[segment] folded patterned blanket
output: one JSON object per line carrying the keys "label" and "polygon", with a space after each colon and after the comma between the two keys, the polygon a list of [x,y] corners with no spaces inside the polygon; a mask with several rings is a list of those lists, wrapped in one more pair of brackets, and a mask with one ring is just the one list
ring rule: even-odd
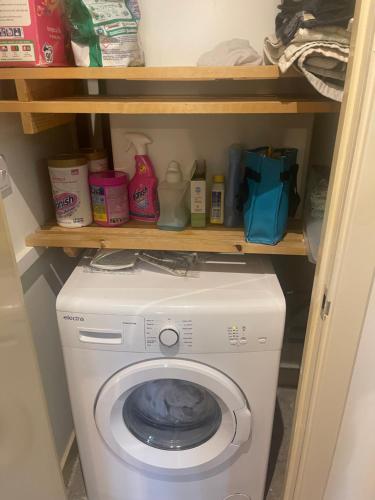
{"label": "folded patterned blanket", "polygon": [[273,64],[278,64],[282,72],[286,72],[293,64],[303,73],[311,84],[323,95],[334,100],[341,102],[343,98],[343,90],[350,48],[350,32],[342,28],[334,26],[329,26],[316,29],[310,29],[300,28],[289,45],[285,46],[277,36],[273,35],[266,38],[264,48],[266,62]]}

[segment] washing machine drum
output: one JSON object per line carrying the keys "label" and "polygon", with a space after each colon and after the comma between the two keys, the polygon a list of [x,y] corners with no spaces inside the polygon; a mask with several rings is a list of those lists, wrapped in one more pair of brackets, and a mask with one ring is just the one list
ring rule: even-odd
{"label": "washing machine drum", "polygon": [[95,411],[95,418],[98,430],[109,447],[122,459],[136,466],[168,473],[188,473],[198,469],[202,471],[222,463],[235,453],[241,445],[249,439],[251,430],[251,414],[245,397],[236,384],[222,373],[208,366],[195,362],[183,360],[165,359],[142,362],[131,366],[115,374],[103,387],[98,396]]}
{"label": "washing machine drum", "polygon": [[182,380],[168,379],[160,379],[142,384],[132,392],[125,402],[123,409],[124,422],[133,434],[144,443],[159,449],[170,450],[182,450],[194,448],[209,440],[217,431],[221,423],[221,410],[218,403],[208,390],[196,384]]}

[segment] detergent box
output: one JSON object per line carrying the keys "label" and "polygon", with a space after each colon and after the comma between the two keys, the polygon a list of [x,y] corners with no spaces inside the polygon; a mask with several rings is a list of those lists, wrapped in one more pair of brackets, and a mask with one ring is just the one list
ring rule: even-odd
{"label": "detergent box", "polygon": [[66,55],[66,39],[64,26],[61,0],[0,0],[0,66],[20,66],[24,67],[33,66],[66,66],[68,63]]}

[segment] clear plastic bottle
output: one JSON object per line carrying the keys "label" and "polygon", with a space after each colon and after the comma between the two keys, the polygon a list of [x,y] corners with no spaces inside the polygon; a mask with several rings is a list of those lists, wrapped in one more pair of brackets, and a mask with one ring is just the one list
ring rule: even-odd
{"label": "clear plastic bottle", "polygon": [[217,175],[213,177],[213,185],[211,191],[211,205],[210,220],[211,224],[224,224],[224,209],[225,187],[224,183],[225,181],[225,177],[221,175]]}
{"label": "clear plastic bottle", "polygon": [[183,230],[188,223],[190,215],[187,202],[187,195],[189,184],[189,182],[183,180],[183,175],[179,163],[172,161],[168,167],[165,178],[159,185],[158,190],[158,194],[160,206],[160,216],[157,224],[160,229],[167,230]]}

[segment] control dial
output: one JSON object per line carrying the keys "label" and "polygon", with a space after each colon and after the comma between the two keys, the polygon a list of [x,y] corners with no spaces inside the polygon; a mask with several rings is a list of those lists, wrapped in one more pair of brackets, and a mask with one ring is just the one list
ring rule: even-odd
{"label": "control dial", "polygon": [[162,345],[168,347],[172,347],[176,345],[179,341],[179,333],[175,330],[171,328],[167,328],[162,330],[159,335],[159,340]]}

